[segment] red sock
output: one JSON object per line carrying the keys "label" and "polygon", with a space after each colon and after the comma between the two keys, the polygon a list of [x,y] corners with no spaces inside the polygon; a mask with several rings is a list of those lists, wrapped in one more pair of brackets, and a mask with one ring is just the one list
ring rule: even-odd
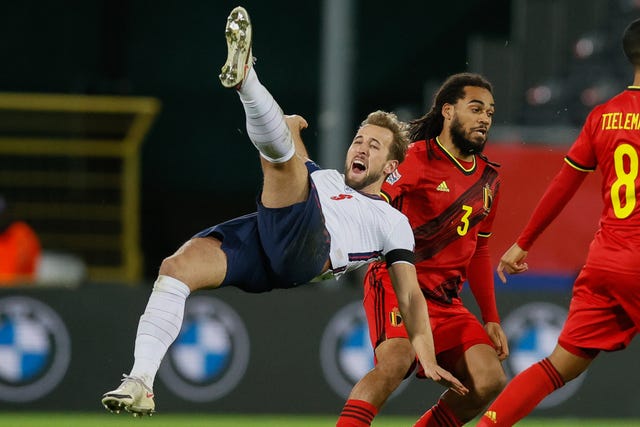
{"label": "red sock", "polygon": [[507,386],[490,406],[476,426],[493,427],[511,426],[526,416],[548,395],[564,385],[564,381],[558,372],[547,358],[531,366],[512,379]]}
{"label": "red sock", "polygon": [[362,400],[348,399],[337,422],[336,427],[361,427],[370,426],[378,411],[376,407],[365,401]]}
{"label": "red sock", "polygon": [[414,424],[414,427],[459,427],[463,425],[457,418],[456,416],[447,404],[441,398],[433,407],[423,414],[421,418]]}

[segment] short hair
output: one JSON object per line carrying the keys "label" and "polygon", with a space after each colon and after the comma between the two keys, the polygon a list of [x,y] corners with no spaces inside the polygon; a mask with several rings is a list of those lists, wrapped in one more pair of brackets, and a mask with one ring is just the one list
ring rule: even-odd
{"label": "short hair", "polygon": [[640,66],[640,19],[636,19],[628,25],[624,31],[622,40],[624,52],[630,63],[634,66]]}
{"label": "short hair", "polygon": [[376,125],[387,129],[391,131],[393,136],[392,143],[389,149],[389,155],[388,159],[398,160],[400,163],[404,160],[410,141],[408,131],[408,125],[402,121],[393,113],[380,110],[378,110],[369,114],[366,119],[361,122],[360,127],[367,125]]}
{"label": "short hair", "polygon": [[411,141],[425,140],[433,138],[441,133],[444,125],[444,119],[441,112],[444,104],[454,104],[460,99],[465,98],[465,87],[478,87],[486,89],[490,92],[493,92],[491,83],[484,77],[478,74],[465,72],[452,75],[444,82],[434,96],[432,106],[429,112],[421,117],[410,122],[409,132]]}

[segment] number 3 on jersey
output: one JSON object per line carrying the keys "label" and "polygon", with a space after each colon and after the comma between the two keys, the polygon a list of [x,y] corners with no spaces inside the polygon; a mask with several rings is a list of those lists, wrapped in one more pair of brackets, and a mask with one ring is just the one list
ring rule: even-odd
{"label": "number 3 on jersey", "polygon": [[[615,216],[621,219],[627,218],[632,212],[636,205],[636,201],[635,180],[638,175],[638,155],[634,148],[629,144],[621,144],[614,150],[614,163],[617,179],[612,183],[610,195]],[[628,171],[625,170],[625,158],[628,163]],[[620,200],[622,195],[625,200]],[[624,189],[623,193],[619,190]]]}
{"label": "number 3 on jersey", "polygon": [[473,208],[470,206],[466,205],[462,205],[462,209],[464,212],[462,217],[460,221],[461,221],[462,224],[457,227],[457,231],[460,236],[462,236],[466,235],[469,227],[469,221],[468,219],[472,212]]}

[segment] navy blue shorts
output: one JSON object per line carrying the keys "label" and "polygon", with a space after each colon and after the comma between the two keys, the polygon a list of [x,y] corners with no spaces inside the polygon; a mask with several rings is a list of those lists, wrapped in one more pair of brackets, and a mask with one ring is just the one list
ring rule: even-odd
{"label": "navy blue shorts", "polygon": [[308,200],[288,207],[274,209],[264,207],[258,200],[258,212],[233,219],[199,232],[193,237],[203,237],[212,236],[222,241],[222,249],[227,257],[227,273],[221,286],[234,286],[248,292],[259,293],[278,288],[289,288],[304,284],[323,272],[323,268],[329,257],[330,237],[325,225],[316,189],[311,180]]}

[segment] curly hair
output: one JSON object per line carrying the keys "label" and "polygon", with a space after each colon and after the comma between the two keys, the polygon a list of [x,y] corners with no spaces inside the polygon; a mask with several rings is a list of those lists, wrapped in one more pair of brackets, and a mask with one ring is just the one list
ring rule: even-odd
{"label": "curly hair", "polygon": [[465,94],[464,88],[468,86],[485,88],[492,93],[492,85],[488,80],[479,74],[471,73],[459,73],[451,76],[444,82],[434,97],[432,106],[429,112],[417,119],[410,122],[409,127],[410,140],[414,141],[430,139],[435,137],[441,133],[444,125],[444,118],[441,113],[444,104],[454,104],[460,99],[464,98]]}

